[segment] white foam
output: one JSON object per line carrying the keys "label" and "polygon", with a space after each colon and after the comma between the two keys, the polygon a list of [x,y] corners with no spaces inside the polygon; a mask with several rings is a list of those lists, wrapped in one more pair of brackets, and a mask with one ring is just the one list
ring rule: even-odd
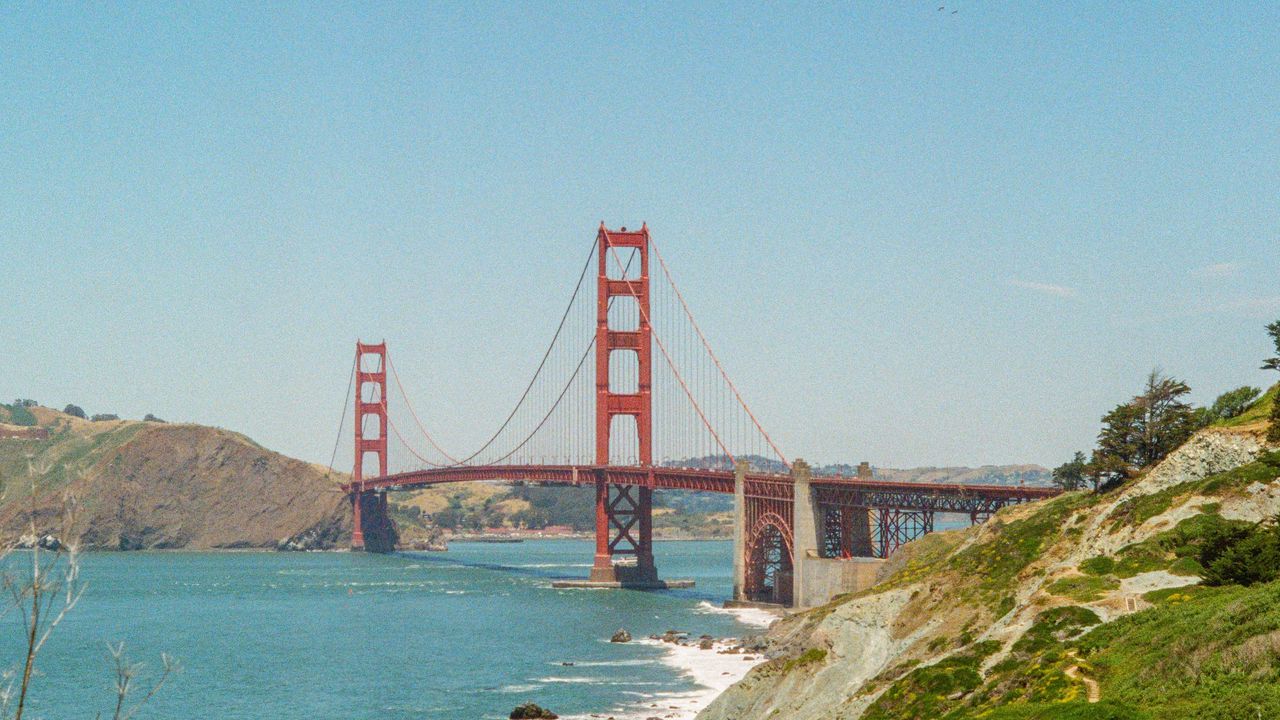
{"label": "white foam", "polygon": [[[633,660],[595,661],[573,661],[571,666],[580,667],[615,667],[638,666],[650,665],[655,664],[658,660],[638,659]],[[553,665],[564,666],[563,662],[552,662]]]}
{"label": "white foam", "polygon": [[608,681],[604,679],[585,677],[545,677],[543,678],[537,678],[535,682],[542,683],[588,684],[606,684]]}
{"label": "white foam", "polygon": [[739,608],[726,608],[714,605],[706,601],[702,601],[694,608],[694,612],[701,614],[725,614],[733,616],[742,624],[761,628],[769,628],[780,616],[775,612],[767,609],[743,607]]}
{"label": "white foam", "polygon": [[692,680],[698,687],[691,691],[658,693],[644,696],[634,703],[605,713],[565,716],[566,720],[585,720],[612,717],[618,720],[642,720],[656,715],[668,720],[691,720],[723,691],[743,678],[750,669],[764,661],[759,655],[750,655],[755,659],[747,661],[742,653],[722,654],[718,652],[737,645],[736,641],[716,641],[711,649],[703,650],[695,645],[681,645],[649,639],[641,639],[634,642],[662,648],[661,662],[675,669],[683,676]]}

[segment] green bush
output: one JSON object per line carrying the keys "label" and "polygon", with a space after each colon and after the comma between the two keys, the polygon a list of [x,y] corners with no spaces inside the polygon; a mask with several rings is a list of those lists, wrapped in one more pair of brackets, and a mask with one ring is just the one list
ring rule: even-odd
{"label": "green bush", "polygon": [[1247,529],[1242,536],[1239,531],[1221,536],[1212,548],[1203,548],[1199,562],[1205,569],[1204,580],[1207,585],[1222,585],[1235,584],[1248,586],[1257,583],[1265,583],[1280,578],[1280,525],[1274,522],[1269,525],[1260,525]]}

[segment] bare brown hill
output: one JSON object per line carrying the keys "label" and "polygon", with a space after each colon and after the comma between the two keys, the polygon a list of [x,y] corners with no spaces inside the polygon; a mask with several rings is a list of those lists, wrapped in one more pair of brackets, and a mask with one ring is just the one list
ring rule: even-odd
{"label": "bare brown hill", "polygon": [[[83,547],[99,549],[188,549],[285,547],[316,549],[345,546],[350,537],[350,516],[338,487],[346,476],[267,450],[245,436],[226,430],[196,425],[119,420],[91,422],[42,407],[30,408],[37,426],[49,429],[48,439],[0,438],[0,480],[3,484],[3,498],[0,502],[0,534],[10,540],[29,532],[33,507],[39,534],[78,535]],[[75,499],[74,526],[63,528],[63,506],[67,497]]]}

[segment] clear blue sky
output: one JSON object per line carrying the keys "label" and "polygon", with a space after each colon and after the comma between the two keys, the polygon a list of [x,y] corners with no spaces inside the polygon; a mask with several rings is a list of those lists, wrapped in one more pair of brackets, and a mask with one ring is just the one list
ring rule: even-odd
{"label": "clear blue sky", "polygon": [[165,4],[4,3],[0,25],[0,397],[228,426],[289,454],[327,463],[355,338],[388,338],[402,374],[455,448],[473,445],[507,409],[546,342],[598,223],[650,226],[731,373],[790,456],[894,466],[1058,461],[1092,444],[1100,414],[1134,393],[1152,365],[1189,381],[1199,402],[1235,385],[1276,381],[1256,368],[1270,349],[1262,327],[1280,308],[1280,4],[982,3],[938,1],[844,5],[435,3]]}

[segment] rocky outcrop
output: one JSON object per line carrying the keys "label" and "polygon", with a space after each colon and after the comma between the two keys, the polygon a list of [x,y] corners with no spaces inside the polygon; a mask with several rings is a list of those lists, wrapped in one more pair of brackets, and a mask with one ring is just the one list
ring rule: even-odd
{"label": "rocky outcrop", "polygon": [[620,629],[613,634],[610,640],[611,643],[624,643],[631,642],[632,638],[631,634],[626,629]]}
{"label": "rocky outcrop", "polygon": [[512,720],[554,720],[558,718],[558,715],[534,703],[525,703],[513,709],[509,717]]}

